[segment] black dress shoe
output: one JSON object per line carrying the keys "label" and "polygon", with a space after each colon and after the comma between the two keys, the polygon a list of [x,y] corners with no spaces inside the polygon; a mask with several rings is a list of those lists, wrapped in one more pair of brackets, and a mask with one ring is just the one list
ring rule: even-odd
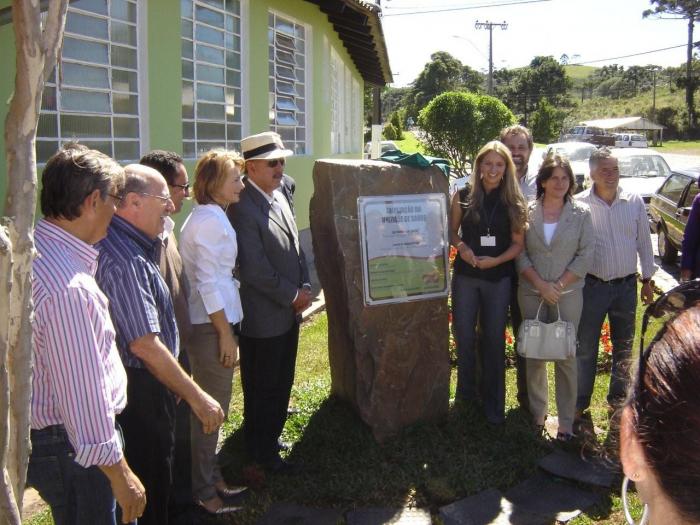
{"label": "black dress shoe", "polygon": [[293,463],[279,457],[263,464],[265,471],[272,474],[285,474],[283,475],[295,474],[301,471],[302,469],[301,465],[297,463]]}

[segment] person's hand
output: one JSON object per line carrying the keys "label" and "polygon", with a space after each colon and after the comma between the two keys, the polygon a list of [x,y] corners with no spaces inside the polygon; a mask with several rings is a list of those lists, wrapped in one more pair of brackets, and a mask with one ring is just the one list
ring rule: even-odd
{"label": "person's hand", "polygon": [[552,305],[557,304],[560,298],[561,291],[556,283],[552,282],[544,282],[538,286],[537,289],[540,294],[541,298],[548,304]]}
{"label": "person's hand", "polygon": [[139,479],[130,468],[124,458],[112,465],[100,465],[98,466],[109,480],[113,494],[122,511],[122,523],[128,523],[134,521],[142,516],[147,502],[145,488]]}
{"label": "person's hand", "polygon": [[224,420],[224,413],[219,403],[208,394],[200,389],[200,393],[195,402],[191,404],[192,411],[202,424],[204,434],[210,434],[217,430]]}
{"label": "person's hand", "polygon": [[473,267],[477,268],[477,259],[473,251],[465,244],[460,244],[458,251],[461,259],[468,264]]}
{"label": "person's hand", "polygon": [[311,290],[305,288],[299,288],[297,292],[297,296],[292,305],[294,308],[296,313],[301,313],[310,305],[312,301],[312,297]]}
{"label": "person's hand", "polygon": [[642,283],[640,294],[640,297],[644,305],[648,305],[652,303],[654,299],[654,293],[653,286],[651,281],[645,283]]}
{"label": "person's hand", "polygon": [[496,258],[488,256],[480,256],[476,258],[476,265],[478,268],[483,270],[495,267],[499,264]]}
{"label": "person's hand", "polygon": [[229,331],[226,331],[223,336],[219,334],[218,342],[219,346],[219,356],[222,366],[226,368],[230,368],[238,365],[239,361],[238,343],[234,334]]}
{"label": "person's hand", "polygon": [[146,504],[146,491],[140,480],[131,470],[127,465],[127,474],[124,479],[123,483],[112,485],[113,494],[122,511],[122,523],[130,523],[141,517],[144,511]]}

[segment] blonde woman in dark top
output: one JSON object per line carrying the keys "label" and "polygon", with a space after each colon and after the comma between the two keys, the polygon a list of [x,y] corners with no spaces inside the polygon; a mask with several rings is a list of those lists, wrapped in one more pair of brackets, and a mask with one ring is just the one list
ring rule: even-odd
{"label": "blonde woman in dark top", "polygon": [[[510,298],[511,279],[515,275],[514,260],[522,250],[524,234],[527,224],[527,204],[516,181],[515,168],[509,151],[501,142],[493,141],[486,144],[479,152],[475,160],[470,186],[454,195],[450,213],[450,242],[458,251],[459,256],[455,259],[452,286],[453,329],[457,345],[458,361],[458,374],[456,399],[460,401],[476,401],[481,398],[487,420],[494,424],[503,423],[505,416],[505,329]],[[476,328],[477,318],[480,324],[480,344],[481,384],[478,390],[476,382]]]}

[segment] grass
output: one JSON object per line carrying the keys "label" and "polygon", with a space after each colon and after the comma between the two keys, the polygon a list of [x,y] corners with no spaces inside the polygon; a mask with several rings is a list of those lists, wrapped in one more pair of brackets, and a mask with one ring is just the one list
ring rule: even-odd
{"label": "grass", "polygon": [[664,141],[663,146],[653,147],[653,149],[662,153],[668,153],[692,155],[700,155],[700,140],[688,141],[670,140],[668,141]]}
{"label": "grass", "polygon": [[[400,434],[380,445],[375,442],[368,428],[348,405],[330,394],[331,383],[327,346],[328,321],[324,311],[302,325],[292,404],[300,410],[288,419],[282,439],[294,443],[289,459],[303,462],[305,471],[293,477],[270,477],[264,489],[254,490],[244,510],[229,519],[238,525],[255,524],[273,502],[288,502],[315,507],[346,509],[369,506],[418,506],[436,511],[441,506],[492,487],[506,490],[535,473],[538,459],[550,452],[549,445],[534,436],[527,417],[517,406],[515,395],[515,369],[507,369],[507,417],[504,426],[490,427],[475,406],[451,406],[445,419],[437,423],[423,423],[404,429]],[[242,401],[239,377],[236,373],[230,418],[224,429],[225,439],[221,454],[224,474],[229,483],[239,482],[243,453],[241,425]],[[602,504],[571,522],[575,525],[624,523],[618,491],[595,489],[602,495]],[[595,425],[608,431],[606,395],[609,374],[598,374],[591,413]],[[29,521],[29,525],[51,525],[51,518],[45,513]],[[451,387],[453,397],[456,371],[453,368]],[[550,400],[554,400],[553,383],[550,379]],[[641,510],[638,501],[634,498],[637,513]],[[213,523],[228,523],[225,518]],[[550,413],[556,409],[550,401]]]}
{"label": "grass", "polygon": [[416,153],[426,154],[425,149],[423,145],[413,133],[409,131],[404,131],[403,138],[402,140],[394,140],[399,149],[404,153]]}

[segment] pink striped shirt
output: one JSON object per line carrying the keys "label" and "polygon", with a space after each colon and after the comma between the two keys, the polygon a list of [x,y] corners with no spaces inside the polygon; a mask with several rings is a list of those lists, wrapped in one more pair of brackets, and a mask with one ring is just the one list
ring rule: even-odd
{"label": "pink striped shirt", "polygon": [[38,255],[33,264],[33,298],[35,309],[33,336],[34,375],[32,387],[31,427],[38,430],[52,425],[64,425],[76,454],[75,461],[83,467],[114,464],[124,456],[115,428],[115,417],[126,405],[126,375],[115,344],[115,331],[109,316],[107,299],[98,287],[94,277],[97,266],[97,250],[55,225],[43,219],[35,227],[35,241]]}

